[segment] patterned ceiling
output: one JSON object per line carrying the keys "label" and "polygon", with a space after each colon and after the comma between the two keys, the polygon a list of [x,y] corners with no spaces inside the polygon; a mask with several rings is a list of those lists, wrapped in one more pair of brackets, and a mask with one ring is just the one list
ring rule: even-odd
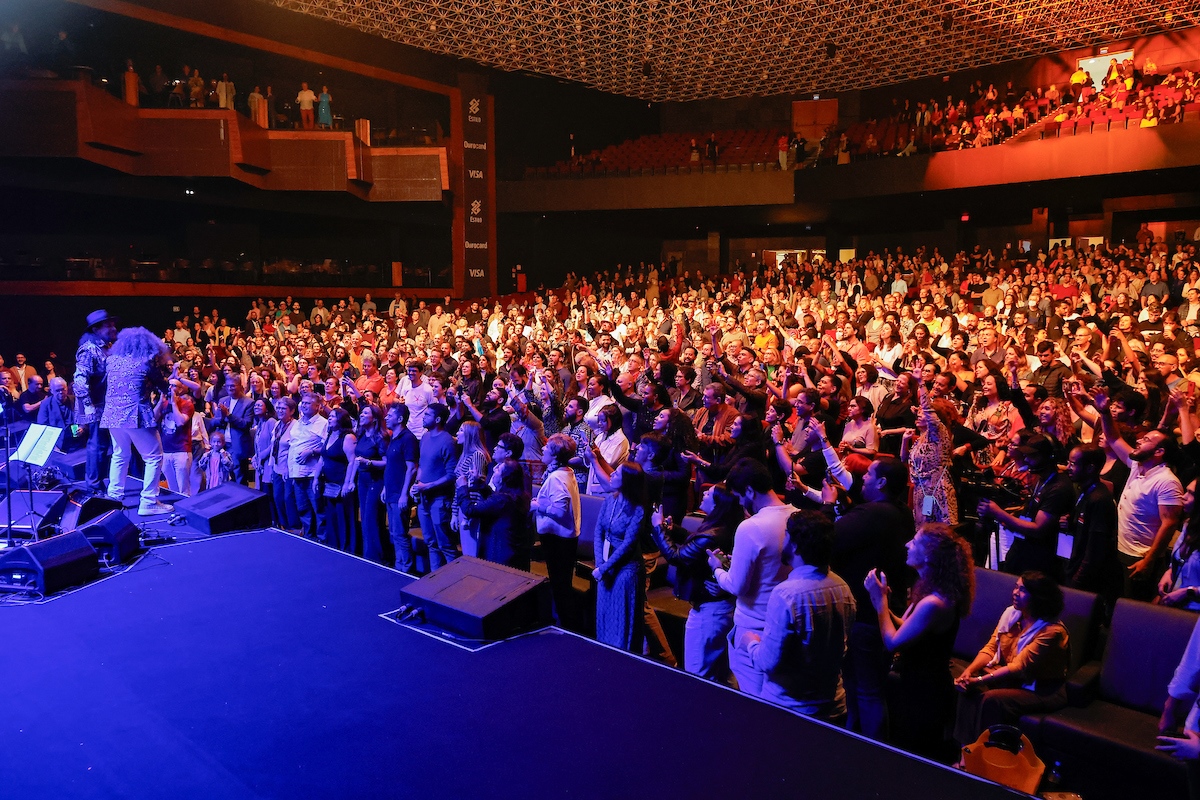
{"label": "patterned ceiling", "polygon": [[464,58],[508,71],[522,70],[574,81],[611,93],[659,102],[868,88],[928,76],[1200,24],[1200,3],[1190,0],[264,0],[280,7],[315,16],[436,53]]}

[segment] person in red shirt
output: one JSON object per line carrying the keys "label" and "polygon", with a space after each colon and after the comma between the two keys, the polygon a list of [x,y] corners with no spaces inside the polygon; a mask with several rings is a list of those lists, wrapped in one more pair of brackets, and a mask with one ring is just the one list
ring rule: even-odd
{"label": "person in red shirt", "polygon": [[1079,287],[1072,280],[1070,276],[1064,275],[1059,282],[1051,286],[1049,290],[1051,295],[1056,300],[1069,299],[1073,300],[1077,299],[1080,295]]}
{"label": "person in red shirt", "polygon": [[375,357],[369,354],[364,354],[362,361],[362,373],[355,382],[355,387],[360,394],[369,391],[378,396],[385,386],[384,376],[378,372]]}

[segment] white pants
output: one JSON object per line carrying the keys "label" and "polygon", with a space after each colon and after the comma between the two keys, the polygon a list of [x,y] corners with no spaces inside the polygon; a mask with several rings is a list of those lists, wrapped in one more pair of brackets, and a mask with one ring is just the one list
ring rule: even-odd
{"label": "white pants", "polygon": [[748,650],[736,646],[741,634],[748,631],[752,631],[761,635],[762,629],[750,628],[734,625],[727,638],[728,653],[730,670],[738,683],[738,687],[742,692],[755,697],[761,696],[762,686],[766,675],[754,666],[750,658]]}
{"label": "white pants", "polygon": [[173,492],[185,496],[191,496],[192,478],[191,474],[192,464],[192,455],[190,451],[163,453],[163,470],[169,489]]}
{"label": "white pants", "polygon": [[150,428],[114,428],[109,430],[113,446],[113,451],[108,492],[109,496],[118,500],[123,500],[125,480],[128,474],[134,448],[146,463],[140,500],[142,508],[151,506],[157,502],[159,491],[159,480],[163,459],[161,440],[159,430]]}

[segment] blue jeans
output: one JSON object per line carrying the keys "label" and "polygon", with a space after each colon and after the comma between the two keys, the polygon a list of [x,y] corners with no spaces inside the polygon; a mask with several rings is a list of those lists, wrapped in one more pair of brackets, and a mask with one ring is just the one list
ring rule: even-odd
{"label": "blue jeans", "polygon": [[313,491],[314,478],[310,477],[288,478],[287,483],[288,501],[295,507],[302,535],[311,539],[317,539],[318,516]]}
{"label": "blue jeans", "polygon": [[327,546],[346,552],[354,552],[354,513],[357,506],[357,499],[353,493],[335,498],[322,497],[317,501],[320,512],[319,537]]}
{"label": "blue jeans", "polygon": [[728,651],[726,638],[733,626],[734,600],[726,599],[704,603],[690,611],[685,624],[683,662],[687,672],[721,683],[727,682],[729,677]]}
{"label": "blue jeans", "polygon": [[111,441],[108,431],[100,427],[99,421],[88,424],[89,435],[86,446],[86,488],[93,493],[103,493],[104,489],[102,479],[109,471],[107,463],[111,457]]}
{"label": "blue jeans", "polygon": [[395,568],[403,572],[413,574],[416,567],[411,538],[409,534],[409,501],[407,497],[399,501],[389,500],[386,505],[387,509],[387,524],[390,536],[395,552]]}
{"label": "blue jeans", "polygon": [[281,475],[275,474],[272,479],[271,489],[273,504],[274,517],[276,525],[281,528],[294,531],[300,529],[300,521],[294,499],[289,494],[287,490],[287,479]]}
{"label": "blue jeans", "polygon": [[383,489],[383,479],[372,479],[360,473],[357,483],[358,489],[359,515],[361,522],[361,556],[379,564],[384,562],[381,519],[383,511],[380,496]]}
{"label": "blue jeans", "polygon": [[452,498],[444,494],[433,497],[422,496],[418,503],[418,515],[421,531],[429,552],[430,570],[433,571],[458,557],[457,549],[452,538],[451,523],[451,514]]}

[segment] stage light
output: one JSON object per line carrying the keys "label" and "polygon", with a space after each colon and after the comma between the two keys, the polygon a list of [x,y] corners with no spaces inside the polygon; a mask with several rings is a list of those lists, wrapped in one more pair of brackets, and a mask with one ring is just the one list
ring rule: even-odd
{"label": "stage light", "polygon": [[966,223],[970,221],[970,217],[969,213],[963,212],[960,218],[960,222]]}

